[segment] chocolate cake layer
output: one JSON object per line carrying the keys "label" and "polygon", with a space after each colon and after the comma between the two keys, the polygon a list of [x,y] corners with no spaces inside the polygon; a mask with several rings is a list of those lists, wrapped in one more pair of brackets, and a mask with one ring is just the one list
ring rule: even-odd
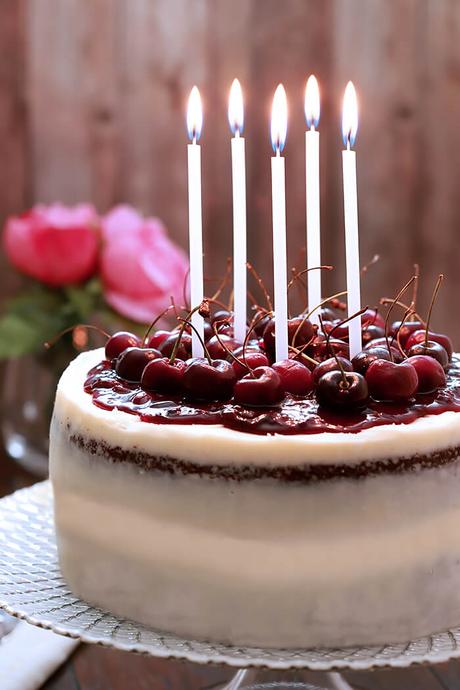
{"label": "chocolate cake layer", "polygon": [[313,482],[332,480],[339,478],[353,479],[357,480],[374,476],[394,474],[404,474],[414,471],[437,468],[457,462],[460,458],[460,446],[443,449],[427,454],[416,454],[409,457],[403,457],[352,464],[330,464],[310,463],[281,466],[208,465],[195,463],[177,458],[152,455],[142,451],[130,450],[116,446],[112,446],[103,441],[92,439],[85,439],[81,434],[70,434],[69,442],[92,456],[102,456],[116,463],[127,463],[135,465],[145,471],[165,473],[171,475],[195,475],[203,478],[228,480],[237,482],[267,479],[307,484]]}

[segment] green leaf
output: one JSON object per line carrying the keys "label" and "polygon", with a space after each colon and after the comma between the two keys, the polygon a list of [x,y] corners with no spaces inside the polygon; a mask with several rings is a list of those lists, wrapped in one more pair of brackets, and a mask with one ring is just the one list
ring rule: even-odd
{"label": "green leaf", "polygon": [[0,358],[16,357],[36,351],[40,345],[42,348],[44,340],[42,336],[32,324],[17,314],[8,314],[0,319]]}

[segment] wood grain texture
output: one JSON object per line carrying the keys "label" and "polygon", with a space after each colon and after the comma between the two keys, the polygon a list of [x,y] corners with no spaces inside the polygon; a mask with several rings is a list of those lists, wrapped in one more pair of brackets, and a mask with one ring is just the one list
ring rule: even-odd
{"label": "wood grain texture", "polygon": [[[144,211],[162,216],[175,239],[187,247],[187,200],[185,106],[190,87],[197,82],[204,100],[203,163],[205,270],[209,276],[221,276],[231,245],[230,137],[226,115],[228,90],[234,75],[240,78],[245,93],[248,177],[248,254],[270,286],[272,277],[269,115],[273,91],[280,80],[286,85],[289,102],[289,124],[286,151],[289,265],[305,265],[304,133],[303,96],[306,77],[313,71],[319,78],[322,98],[321,137],[321,199],[323,259],[337,268],[324,279],[326,293],[344,286],[344,256],[340,124],[341,97],[348,78],[355,81],[360,99],[360,125],[357,142],[360,229],[363,264],[377,252],[383,257],[364,281],[363,302],[373,303],[384,293],[394,294],[419,261],[423,276],[420,307],[424,313],[437,273],[444,271],[447,279],[435,313],[435,324],[441,326],[454,311],[460,283],[458,238],[460,214],[457,191],[460,180],[460,5],[457,0],[286,0],[160,0],[93,0],[90,4],[75,0],[5,0],[0,8],[3,60],[0,75],[0,151],[5,162],[0,173],[0,218],[34,201],[60,200],[69,203],[90,199],[103,211],[119,201],[131,202]],[[450,320],[448,326],[459,341],[460,322]],[[0,294],[6,290],[10,276],[0,276]]]}

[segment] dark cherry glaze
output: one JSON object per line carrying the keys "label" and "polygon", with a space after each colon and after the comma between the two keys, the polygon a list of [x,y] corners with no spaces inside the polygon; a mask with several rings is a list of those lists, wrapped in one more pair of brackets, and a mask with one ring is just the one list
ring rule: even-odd
{"label": "dark cherry glaze", "polygon": [[350,414],[319,410],[313,391],[304,397],[287,395],[279,405],[268,408],[245,408],[232,402],[222,403],[198,404],[146,392],[137,385],[120,381],[109,361],[103,361],[89,372],[83,388],[91,396],[95,405],[106,410],[118,409],[139,416],[142,421],[161,424],[220,424],[240,431],[261,434],[313,434],[325,432],[339,432],[356,433],[371,427],[392,424],[408,424],[421,417],[440,414],[447,411],[460,412],[460,356],[454,356],[447,377],[446,386],[430,394],[421,394],[404,404],[370,402],[365,409]]}

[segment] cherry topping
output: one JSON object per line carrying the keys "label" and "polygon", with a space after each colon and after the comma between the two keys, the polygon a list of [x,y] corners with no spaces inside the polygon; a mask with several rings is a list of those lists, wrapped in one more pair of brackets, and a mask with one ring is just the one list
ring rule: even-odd
{"label": "cherry topping", "polygon": [[116,361],[115,368],[117,375],[125,380],[133,382],[140,382],[143,371],[149,362],[161,356],[160,352],[152,348],[130,347],[123,351]]}
{"label": "cherry topping", "polygon": [[416,370],[418,377],[418,392],[423,393],[429,393],[434,391],[446,384],[446,377],[444,369],[438,361],[432,357],[423,354],[410,357],[408,361]]}
{"label": "cherry topping", "polygon": [[150,347],[158,349],[161,344],[171,335],[171,332],[166,330],[157,330],[150,338],[148,341],[148,347]]}
{"label": "cherry topping", "polygon": [[206,344],[209,355],[212,359],[227,359],[229,356],[227,350],[233,351],[240,344],[227,334],[219,334],[219,336],[213,335]]}
{"label": "cherry topping", "polygon": [[234,396],[235,402],[242,405],[255,406],[271,406],[281,401],[284,396],[284,392],[279,374],[273,368],[265,366],[261,366],[256,368],[251,374],[247,374],[236,383],[234,389]]}
{"label": "cherry topping", "polygon": [[210,401],[225,400],[229,399],[232,395],[236,377],[233,367],[228,361],[220,359],[214,360],[210,363],[205,358],[195,358],[188,361],[183,376],[183,385],[184,389],[190,398],[199,400]]}
{"label": "cherry topping", "polygon": [[141,380],[141,387],[146,390],[150,390],[165,394],[174,394],[178,392],[182,389],[182,382],[185,369],[187,365],[183,360],[177,359],[171,363],[167,357],[163,357],[149,361],[143,372]]}
{"label": "cherry topping", "polygon": [[439,362],[443,369],[447,370],[449,367],[449,357],[444,347],[437,342],[430,340],[427,341],[423,340],[423,341],[410,347],[408,351],[408,356],[411,357],[421,355],[428,356]]}
{"label": "cherry topping", "polygon": [[418,384],[418,378],[416,370],[407,360],[399,364],[382,359],[378,359],[371,363],[366,373],[366,378],[371,396],[376,400],[385,401],[405,401],[412,397],[417,392]]}
{"label": "cherry topping", "polygon": [[240,378],[249,373],[248,366],[251,370],[261,366],[268,366],[269,362],[267,357],[262,351],[255,351],[247,350],[244,357],[242,353],[237,356],[239,361],[233,360],[232,363],[237,378]]}
{"label": "cherry topping", "polygon": [[[191,354],[191,345],[192,339],[190,334],[183,331],[179,345],[176,351],[176,358],[187,360]],[[174,349],[179,334],[178,332],[174,332],[164,340],[158,348],[165,357],[170,357]]]}
{"label": "cherry topping", "polygon": [[[433,341],[438,343],[446,350],[449,360],[451,359],[453,352],[453,347],[451,339],[447,335],[433,332],[434,331],[428,331],[428,337],[429,341]],[[413,333],[410,336],[407,340],[405,347],[409,350],[414,345],[424,342],[426,338],[426,334],[425,330],[418,330]]]}
{"label": "cherry topping", "polygon": [[128,332],[120,331],[111,336],[107,341],[105,347],[105,355],[108,360],[115,360],[125,349],[132,347],[137,347],[141,345],[141,341],[139,337],[132,333]]}
{"label": "cherry topping", "polygon": [[366,380],[362,375],[356,372],[342,372],[338,370],[332,370],[325,373],[319,380],[316,387],[316,395],[319,405],[327,408],[349,410],[361,408],[366,406],[369,396],[368,387]]}
{"label": "cherry topping", "polygon": [[[389,361],[391,359],[389,351],[386,347],[378,346],[370,347],[360,352],[352,359],[353,369],[359,373],[364,375],[372,362],[378,359],[383,359]],[[394,352],[392,347],[392,356],[399,354],[401,356],[399,352],[395,351]]]}
{"label": "cherry topping", "polygon": [[296,395],[305,395],[313,388],[313,379],[312,374],[308,368],[299,362],[291,359],[285,359],[274,363],[273,368],[280,377],[284,391]]}
{"label": "cherry topping", "polygon": [[340,365],[344,371],[349,372],[353,371],[353,367],[351,362],[347,359],[338,355],[337,357],[331,357],[318,364],[313,370],[313,380],[315,384],[317,383],[322,376],[330,371],[340,370]]}

